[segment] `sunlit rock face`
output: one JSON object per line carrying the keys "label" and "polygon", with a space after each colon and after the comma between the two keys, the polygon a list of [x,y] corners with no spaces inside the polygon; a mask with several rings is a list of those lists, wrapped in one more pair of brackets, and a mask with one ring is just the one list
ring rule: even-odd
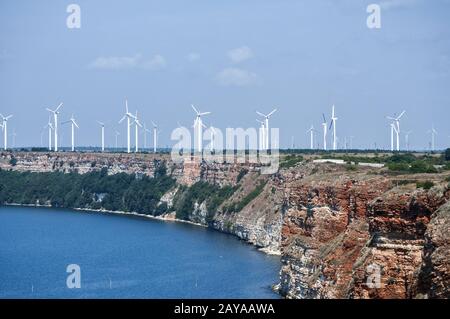
{"label": "sunlit rock face", "polygon": [[[450,194],[446,186],[438,186],[427,191],[410,187],[397,187],[392,178],[354,173],[342,175],[337,172],[325,172],[321,174],[303,174],[301,178],[290,181],[286,193],[288,205],[283,221],[281,242],[282,264],[279,292],[288,298],[394,298],[441,297],[447,293],[444,288],[450,271],[450,263],[444,252],[448,251],[448,240],[443,235],[443,228],[449,229],[449,221],[440,215],[433,214],[448,201]],[[421,281],[422,273],[428,269],[428,290]]]}

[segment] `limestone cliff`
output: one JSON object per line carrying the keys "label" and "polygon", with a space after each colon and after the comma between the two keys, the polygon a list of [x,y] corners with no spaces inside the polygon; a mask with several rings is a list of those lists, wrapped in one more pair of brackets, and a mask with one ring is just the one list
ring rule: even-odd
{"label": "limestone cliff", "polygon": [[[0,169],[45,172],[50,171],[77,172],[81,174],[107,167],[109,174],[121,173],[154,175],[159,165],[165,165],[167,173],[177,180],[176,186],[161,197],[159,207],[166,207],[163,214],[166,219],[180,218],[232,234],[270,253],[281,255],[280,281],[277,286],[278,293],[288,298],[449,298],[450,276],[450,193],[447,176],[440,174],[390,175],[385,169],[373,167],[357,168],[332,164],[317,164],[307,161],[300,163],[294,162],[272,175],[261,174],[259,165],[244,163],[206,163],[195,158],[188,158],[182,163],[173,163],[168,155],[138,154],[60,153],[0,153]],[[415,182],[433,181],[435,186],[430,189],[419,188]],[[178,203],[189,195],[192,201],[182,207]],[[204,183],[199,189],[208,195],[194,192],[199,183]],[[185,214],[179,218],[177,208],[181,207]]]}
{"label": "limestone cliff", "polygon": [[[326,168],[319,174],[308,174],[313,169],[305,167],[302,175],[288,183],[286,192],[288,207],[284,216],[281,245],[282,255],[282,265],[279,292],[289,298],[415,298],[423,261],[434,259],[432,255],[437,249],[439,257],[434,257],[436,268],[424,267],[428,269],[435,269],[432,273],[440,278],[434,284],[443,278],[442,271],[448,275],[449,259],[443,259],[442,239],[428,228],[433,212],[446,203],[450,194],[448,188],[442,184],[429,190],[417,189],[415,185],[397,186],[394,179],[386,176],[374,175],[369,171],[347,172],[343,175],[343,170]],[[442,234],[442,227],[450,227],[441,220],[432,223],[441,225],[438,232]],[[430,244],[426,245],[424,240],[429,237]]]}

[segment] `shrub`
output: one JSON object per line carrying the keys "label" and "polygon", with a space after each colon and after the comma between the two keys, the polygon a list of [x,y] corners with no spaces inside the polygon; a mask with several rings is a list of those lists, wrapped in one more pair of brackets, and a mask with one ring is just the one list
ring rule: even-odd
{"label": "shrub", "polygon": [[425,181],[423,182],[417,182],[416,185],[417,188],[424,188],[422,189],[427,190],[431,189],[434,185],[435,184],[431,181]]}
{"label": "shrub", "polygon": [[10,165],[12,166],[16,166],[17,164],[17,159],[14,157],[12,157],[9,162]]}
{"label": "shrub", "polygon": [[387,164],[388,169],[392,171],[405,172],[409,170],[409,164],[405,163],[401,163],[393,162]]}
{"label": "shrub", "polygon": [[242,169],[241,170],[238,175],[237,178],[237,183],[239,183],[244,176],[248,173],[248,169],[244,169],[246,168]]}
{"label": "shrub", "polygon": [[289,155],[287,155],[282,161],[280,164],[280,168],[288,168],[293,167],[304,160],[303,156]]}
{"label": "shrub", "polygon": [[450,148],[447,148],[444,154],[444,157],[446,161],[450,161]]}
{"label": "shrub", "polygon": [[411,164],[410,171],[413,173],[437,173],[437,169],[432,165],[422,160],[418,161],[416,161]]}

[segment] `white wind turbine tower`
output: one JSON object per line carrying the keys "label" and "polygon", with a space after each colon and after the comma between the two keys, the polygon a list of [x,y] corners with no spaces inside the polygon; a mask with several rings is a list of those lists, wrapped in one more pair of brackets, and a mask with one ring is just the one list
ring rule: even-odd
{"label": "white wind turbine tower", "polygon": [[211,134],[211,153],[215,153],[215,143],[216,131],[214,127],[212,126],[210,126]]}
{"label": "white wind turbine tower", "polygon": [[138,131],[140,126],[142,129],[142,124],[140,122],[138,118],[138,113],[137,109],[135,115],[134,119],[135,129],[135,152],[137,153],[139,151],[138,136],[139,132]]}
{"label": "white wind turbine tower", "polygon": [[67,121],[60,123],[62,124],[71,123],[71,151],[74,152],[75,148],[75,127],[78,128],[80,128],[79,127],[74,118],[73,113],[71,117],[71,118]]}
{"label": "white wind turbine tower", "polygon": [[197,138],[197,151],[201,153],[203,149],[202,143],[203,139],[203,127],[205,127],[205,125],[203,124],[201,116],[211,114],[211,112],[201,112],[197,109],[196,109],[194,105],[191,105],[191,106],[196,114],[196,116],[193,127],[194,127],[195,132],[194,136],[198,137]]}
{"label": "white wind turbine tower", "polygon": [[13,129],[13,133],[11,134],[12,140],[12,148],[14,149],[16,145],[16,139],[17,135],[15,131],[15,129]]}
{"label": "white wind turbine tower", "polygon": [[103,153],[105,149],[105,124],[103,122],[99,121],[96,122],[101,126],[101,149]]}
{"label": "white wind turbine tower", "polygon": [[408,151],[410,150],[409,137],[409,135],[413,132],[411,131],[407,131],[409,132],[405,132],[405,142],[406,150]]}
{"label": "white wind turbine tower", "polygon": [[48,122],[44,127],[44,129],[48,129],[48,141],[49,145],[48,148],[51,152],[52,146],[52,134],[53,126],[51,122],[51,118],[50,116]]}
{"label": "white wind turbine tower", "polygon": [[135,117],[135,116],[129,112],[127,100],[126,99],[125,107],[126,105],[126,110],[125,114],[119,122],[119,124],[125,120],[126,118],[127,120],[127,153],[130,153],[131,151],[130,141],[131,137],[130,134],[132,133],[130,132],[131,126],[131,120],[136,118]]}
{"label": "white wind turbine tower", "polygon": [[14,116],[12,115],[4,116],[1,114],[0,113],[0,117],[2,117],[2,128],[4,135],[4,150],[8,149],[7,148],[8,137],[7,130],[7,126],[8,120],[12,118]]}
{"label": "white wind turbine tower", "polygon": [[331,118],[330,131],[332,127],[333,129],[333,150],[337,150],[337,139],[336,130],[337,130],[336,126],[336,122],[338,119],[335,115],[335,107],[333,104],[332,109],[332,116]]}
{"label": "white wind turbine tower", "polygon": [[0,123],[0,127],[2,131],[3,132],[4,132],[4,128],[3,123]]}
{"label": "white wind turbine tower", "polygon": [[[391,135],[393,134],[395,130],[396,136],[396,150],[399,151],[400,151],[400,120],[406,112],[407,111],[403,111],[398,117],[393,117],[387,116],[386,118],[393,121],[394,126],[391,126]],[[391,136],[391,141],[394,138]]]}
{"label": "white wind turbine tower", "polygon": [[265,138],[264,149],[269,149],[269,120],[270,116],[274,114],[277,110],[276,107],[275,109],[270,112],[270,113],[266,115],[260,112],[256,111],[257,114],[265,118],[265,132],[264,136]]}
{"label": "white wind turbine tower", "polygon": [[395,124],[395,122],[391,122],[390,124],[391,132],[391,152],[395,151],[394,150],[394,132],[398,131],[397,130]]}
{"label": "white wind turbine tower", "polygon": [[438,133],[435,129],[433,124],[431,130],[428,131],[428,133],[431,133],[431,151],[435,151],[435,143],[436,135],[438,135]]}
{"label": "white wind turbine tower", "polygon": [[58,151],[58,120],[59,110],[63,104],[61,102],[55,110],[52,110],[48,108],[45,109],[53,114],[54,118],[54,128],[53,126],[54,134],[54,150],[55,152]]}
{"label": "white wind turbine tower", "polygon": [[147,146],[147,133],[151,133],[152,132],[148,129],[147,128],[146,124],[144,121],[143,127],[143,131],[142,131],[144,138],[144,149],[145,151],[148,147]]}
{"label": "white wind turbine tower", "polygon": [[349,145],[351,150],[355,149],[353,147],[353,142],[354,136],[351,136],[349,137],[350,141],[350,145]]}
{"label": "white wind turbine tower", "polygon": [[310,149],[314,149],[314,134],[316,130],[315,130],[313,125],[311,125],[311,128],[305,133],[310,133]]}
{"label": "white wind turbine tower", "polygon": [[156,153],[157,149],[157,145],[158,135],[159,133],[157,124],[155,124],[152,120],[151,122],[153,126],[153,152]]}
{"label": "white wind turbine tower", "polygon": [[327,134],[328,134],[327,130],[328,126],[325,116],[325,114],[321,114],[323,115],[323,124],[322,122],[323,130],[323,148],[326,152],[327,148]]}
{"label": "white wind turbine tower", "polygon": [[261,124],[261,126],[259,129],[259,150],[265,150],[265,145],[266,141],[265,136],[266,132],[265,127],[265,122],[257,119],[255,120]]}

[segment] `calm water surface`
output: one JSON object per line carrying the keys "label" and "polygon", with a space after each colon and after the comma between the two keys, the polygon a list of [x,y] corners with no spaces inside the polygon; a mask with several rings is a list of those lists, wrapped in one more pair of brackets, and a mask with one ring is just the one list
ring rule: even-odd
{"label": "calm water surface", "polygon": [[[280,262],[278,257],[268,256],[230,235],[191,225],[150,220],[145,218],[78,212],[56,209],[0,206],[0,298],[278,298],[269,287],[278,281]],[[70,264],[78,264],[81,268],[81,289],[68,289],[66,283],[67,276],[66,267]]]}

